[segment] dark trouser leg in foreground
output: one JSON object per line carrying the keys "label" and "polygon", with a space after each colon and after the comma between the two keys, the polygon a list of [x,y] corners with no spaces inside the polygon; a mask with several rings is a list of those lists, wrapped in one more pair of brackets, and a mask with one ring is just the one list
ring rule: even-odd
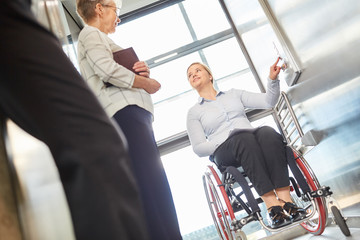
{"label": "dark trouser leg in foreground", "polygon": [[31,14],[29,2],[25,0],[12,0],[3,2],[0,12],[0,50],[1,54],[0,63],[0,105],[1,111],[23,129],[35,137],[47,144],[56,162],[69,206],[77,240],[91,240],[148,239],[142,210],[138,195],[137,187],[130,168],[127,152],[123,140],[77,71],[64,53],[56,38],[38,24]]}

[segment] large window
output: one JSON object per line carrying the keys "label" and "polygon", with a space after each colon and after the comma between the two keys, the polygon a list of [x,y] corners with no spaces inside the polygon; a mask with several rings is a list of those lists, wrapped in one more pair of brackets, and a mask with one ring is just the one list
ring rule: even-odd
{"label": "large window", "polygon": [[[276,57],[272,48],[272,44],[277,41],[257,1],[247,0],[219,1],[228,5],[230,16],[237,16],[233,20],[236,30],[235,34],[218,0],[186,0],[120,25],[114,34],[109,36],[116,43],[124,48],[133,47],[141,60],[146,61],[151,68],[151,77],[159,81],[162,86],[161,90],[152,96],[155,107],[154,130],[157,142],[164,141],[168,143],[175,142],[177,137],[186,131],[186,117],[188,109],[198,100],[197,92],[193,90],[187,80],[186,69],[192,62],[203,62],[211,68],[215,79],[214,86],[220,90],[236,88],[260,93],[261,85],[265,83],[270,63]],[[191,239],[212,239],[217,236],[207,204],[203,188],[202,177],[206,167],[211,162],[206,158],[200,158],[194,154],[190,146],[182,143],[183,147],[174,151],[162,156],[162,161],[167,174],[172,192],[181,230],[184,240]],[[243,43],[256,66],[255,70],[259,73],[260,81],[256,81],[239,44],[237,32],[240,36]],[[67,37],[69,41],[64,41],[63,48],[77,68],[76,53],[76,39]],[[249,239],[257,239],[267,234],[259,230],[259,225],[245,225],[244,230],[248,233],[255,232]],[[254,127],[266,124],[276,128],[273,118],[269,116],[253,122]],[[195,237],[191,233],[201,230]],[[260,44],[266,39],[266,44]]]}
{"label": "large window", "polygon": [[159,81],[162,86],[161,90],[152,96],[155,106],[155,112],[154,129],[156,140],[160,140],[186,130],[186,117],[187,111],[197,100],[198,96],[187,81],[186,72],[187,67],[193,62],[198,61],[206,63],[212,69],[217,87],[223,90],[238,88],[254,91],[260,91],[251,73],[244,57],[218,0],[187,0],[119,26],[114,34],[109,35],[115,42],[124,48],[133,47],[141,60],[147,61],[151,69],[151,77]]}
{"label": "large window", "polygon": [[[186,69],[193,62],[203,62],[211,68],[215,79],[215,87],[221,90],[227,90],[233,88],[243,89],[255,92],[261,92],[258,84],[254,77],[244,56],[230,24],[227,19],[218,0],[187,0],[118,26],[116,33],[109,35],[116,43],[124,48],[133,47],[141,60],[146,61],[151,68],[151,77],[159,81],[162,86],[161,90],[152,96],[155,107],[154,129],[156,140],[160,141],[166,139],[171,142],[173,137],[186,131],[186,117],[188,109],[195,104],[198,98],[197,92],[193,90],[187,80]],[[210,164],[208,158],[200,158],[193,153],[192,148],[189,146],[162,156],[162,160],[170,183],[181,230],[183,235],[202,229],[213,224],[209,209],[206,201],[202,183],[202,178],[206,165]],[[276,127],[271,116],[254,123],[254,126],[268,124]],[[267,75],[262,77],[266,79]]]}

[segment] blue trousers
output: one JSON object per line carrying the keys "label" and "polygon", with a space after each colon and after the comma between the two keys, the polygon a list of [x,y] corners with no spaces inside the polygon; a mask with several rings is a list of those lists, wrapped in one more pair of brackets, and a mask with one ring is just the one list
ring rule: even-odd
{"label": "blue trousers", "polygon": [[130,105],[119,111],[113,117],[124,133],[128,142],[131,161],[136,180],[140,189],[141,198],[143,202],[149,233],[152,240],[177,240],[182,239],[180,232],[176,213],[169,184],[162,164],[154,136],[152,126],[152,117],[151,113],[135,105]]}

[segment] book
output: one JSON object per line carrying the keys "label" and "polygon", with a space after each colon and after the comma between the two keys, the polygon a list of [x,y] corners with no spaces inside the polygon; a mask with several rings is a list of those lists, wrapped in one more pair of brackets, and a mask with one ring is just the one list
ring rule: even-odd
{"label": "book", "polygon": [[[124,49],[114,52],[113,55],[113,59],[120,65],[121,65],[129,70],[130,70],[136,74],[138,73],[133,70],[133,66],[136,62],[140,61],[139,60],[133,48],[131,47],[129,48]],[[114,86],[110,83],[108,82],[104,82],[105,86],[107,87]]]}
{"label": "book", "polygon": [[133,48],[131,47],[129,48],[123,49],[113,53],[113,57],[116,62],[120,65],[121,65],[130,70],[136,73],[132,68],[135,63],[139,61],[139,60]]}

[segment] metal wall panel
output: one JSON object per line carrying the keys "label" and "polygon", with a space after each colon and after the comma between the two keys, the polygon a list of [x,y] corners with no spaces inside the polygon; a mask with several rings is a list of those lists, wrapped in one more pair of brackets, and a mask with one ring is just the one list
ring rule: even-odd
{"label": "metal wall panel", "polygon": [[298,110],[304,131],[315,130],[319,132],[322,138],[319,144],[309,152],[306,156],[322,184],[331,186],[334,192],[334,196],[339,202],[342,207],[355,206],[360,202],[360,58],[360,2],[356,0],[335,0],[327,1],[319,0],[303,1],[269,0],[268,2],[291,46],[295,50],[303,72],[299,79],[298,84],[288,90],[288,95]]}
{"label": "metal wall panel", "polygon": [[248,0],[219,0],[228,16],[241,46],[249,57],[248,61],[254,64],[255,74],[266,70],[274,56],[271,46],[275,34],[281,43],[285,55],[295,60],[297,67],[301,70],[301,74],[296,84],[288,88],[280,75],[283,90],[285,90],[295,110],[304,132],[312,130],[320,142],[305,155],[323,185],[329,185],[334,191],[334,197],[338,200],[341,207],[351,207],[356,209],[356,214],[360,217],[360,208],[356,207],[360,204],[360,60],[360,1],[356,0],[260,0],[256,1]]}

